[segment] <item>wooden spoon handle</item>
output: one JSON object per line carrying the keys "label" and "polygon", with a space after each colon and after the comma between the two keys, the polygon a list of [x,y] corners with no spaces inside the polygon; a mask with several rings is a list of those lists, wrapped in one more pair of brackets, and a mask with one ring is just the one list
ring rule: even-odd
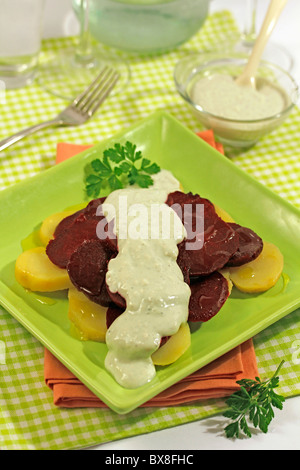
{"label": "wooden spoon handle", "polygon": [[287,2],[287,0],[271,0],[259,34],[256,40],[251,54],[247,64],[241,76],[237,78],[236,83],[242,85],[255,85],[255,78],[256,72],[258,67],[264,50],[271,34],[278,20],[281,13]]}

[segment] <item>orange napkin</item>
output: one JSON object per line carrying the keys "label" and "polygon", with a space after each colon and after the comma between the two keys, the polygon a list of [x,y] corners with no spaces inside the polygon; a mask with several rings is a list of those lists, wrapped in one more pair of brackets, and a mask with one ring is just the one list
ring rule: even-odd
{"label": "orange napkin", "polygon": [[[154,407],[173,406],[213,398],[222,398],[230,395],[240,388],[235,382],[244,378],[254,379],[258,374],[256,358],[252,340],[250,339],[226,354],[182,380],[156,396],[142,406]],[[84,385],[55,357],[49,351],[45,349],[44,366],[44,375],[46,384],[53,391],[54,405],[62,407],[72,408],[79,407],[105,407],[107,406]],[[90,147],[63,143],[57,145],[57,164]],[[209,130],[196,134],[223,154],[223,146],[215,142],[213,132]]]}
{"label": "orange napkin", "polygon": [[[225,397],[230,395],[240,388],[235,381],[245,378],[249,378],[254,379],[258,374],[255,355],[252,340],[248,341],[237,347],[211,363],[177,383],[142,405],[144,407],[155,407],[172,406],[194,402],[200,400]],[[107,406],[84,385],[55,357],[47,350],[45,350],[44,369],[45,381],[47,385],[53,392],[54,405],[68,408],[85,407],[90,407],[103,408]]]}
{"label": "orange napkin", "polygon": [[221,153],[224,154],[224,148],[222,144],[218,142],[215,141],[213,130],[209,129],[208,130],[202,131],[197,133],[197,135],[203,139],[206,142]]}

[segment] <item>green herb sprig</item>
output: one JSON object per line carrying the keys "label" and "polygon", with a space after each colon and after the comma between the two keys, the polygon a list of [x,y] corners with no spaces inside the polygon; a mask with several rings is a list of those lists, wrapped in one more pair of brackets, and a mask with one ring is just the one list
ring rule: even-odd
{"label": "green herb sprig", "polygon": [[124,146],[118,143],[104,151],[102,160],[96,159],[91,162],[91,167],[92,171],[86,178],[86,192],[89,197],[97,197],[100,193],[102,189],[108,185],[111,191],[124,188],[124,186],[135,184],[143,188],[147,188],[153,184],[153,180],[151,176],[159,172],[161,168],[155,163],[151,163],[151,161],[143,157],[142,152],[137,150],[136,145],[132,144],[131,142],[127,141]]}
{"label": "green herb sprig", "polygon": [[257,429],[257,427],[264,433],[268,433],[268,427],[274,416],[274,412],[273,407],[282,410],[285,398],[273,390],[279,386],[279,372],[284,362],[283,360],[271,378],[263,381],[258,377],[254,378],[257,380],[243,379],[237,382],[241,389],[233,394],[225,401],[229,408],[223,415],[228,418],[234,421],[224,428],[226,437],[231,438],[235,437],[239,438],[241,430],[248,438],[252,436],[249,426],[247,422],[247,418]]}

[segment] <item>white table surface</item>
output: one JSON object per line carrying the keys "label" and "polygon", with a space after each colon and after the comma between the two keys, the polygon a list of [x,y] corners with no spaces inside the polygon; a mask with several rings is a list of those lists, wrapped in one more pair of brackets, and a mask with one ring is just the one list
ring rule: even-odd
{"label": "white table surface", "polygon": [[[285,403],[283,411],[277,411],[276,416],[270,426],[268,434],[257,432],[251,439],[229,440],[224,435],[223,429],[227,422],[222,416],[218,416],[148,434],[112,442],[94,447],[90,450],[114,451],[121,450],[133,451],[138,450],[158,450],[162,451],[197,450],[300,450],[300,396],[288,399]],[[274,44],[276,43],[288,49],[294,58],[293,75],[300,84],[300,37],[299,32],[300,0],[289,0],[273,33],[271,39]],[[71,0],[46,0],[44,27],[44,38],[65,36],[76,34],[78,30],[78,24],[72,11]],[[231,9],[236,12],[238,21],[240,17],[242,0],[212,0],[211,11],[222,9]],[[258,0],[258,25],[260,24],[269,2],[265,0]]]}

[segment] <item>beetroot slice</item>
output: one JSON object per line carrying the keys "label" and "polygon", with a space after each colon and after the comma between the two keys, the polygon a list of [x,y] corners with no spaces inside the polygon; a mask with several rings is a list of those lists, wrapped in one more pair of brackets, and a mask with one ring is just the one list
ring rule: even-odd
{"label": "beetroot slice", "polygon": [[104,220],[105,230],[107,234],[106,239],[101,241],[106,243],[110,248],[112,250],[117,251],[117,244],[113,234],[113,223],[107,224],[105,226],[105,217],[102,215],[97,215],[97,210],[104,200],[104,197],[90,202],[86,208],[78,212],[75,217],[70,216],[62,221],[55,232],[55,238],[48,243],[46,250],[46,252],[49,258],[54,264],[65,270],[72,254],[82,244],[87,241],[98,239],[97,234],[97,227],[99,222]]}
{"label": "beetroot slice", "polygon": [[107,291],[106,285],[104,282],[100,293],[101,294],[95,295],[90,294],[87,292],[83,292],[91,301],[104,307],[108,307],[112,305],[112,302],[110,297]]}
{"label": "beetroot slice", "polygon": [[91,300],[104,306],[108,306],[111,302],[107,292],[105,280],[108,263],[112,254],[107,245],[100,240],[96,239],[97,240],[88,240],[81,244],[71,256],[67,266],[68,273],[71,281],[76,288],[88,296]]}
{"label": "beetroot slice", "polygon": [[99,217],[99,215],[102,215],[100,211],[97,216],[97,211],[99,207],[100,206],[105,202],[106,198],[107,197],[101,197],[103,198],[98,198],[91,201],[90,202],[82,212],[87,220],[89,218]]}
{"label": "beetroot slice", "polygon": [[[208,199],[202,198],[199,195],[187,194],[176,191],[168,196],[166,203],[175,210],[185,226],[187,233],[187,238],[178,245],[179,252],[177,261],[182,270],[187,269],[190,277],[197,276],[206,276],[222,268],[229,260],[237,250],[239,245],[239,237],[238,233],[218,216],[213,205]],[[203,246],[196,249],[192,249],[187,245],[196,241],[203,241]],[[198,211],[197,208],[200,204],[204,209],[204,212]]]}
{"label": "beetroot slice", "polygon": [[[85,209],[81,212],[76,220],[79,221],[85,220],[94,219],[98,221],[98,223],[103,220],[106,220],[101,209],[102,204],[106,201],[106,197],[96,199],[92,200]],[[108,244],[112,250],[117,251],[118,247],[116,237],[113,230],[114,226],[114,221],[109,222],[111,223],[104,224],[104,230],[106,234],[106,238],[105,239]]]}
{"label": "beetroot slice", "polygon": [[125,310],[115,306],[112,306],[108,308],[106,314],[106,322],[107,330],[111,325],[124,311]]}
{"label": "beetroot slice", "polygon": [[159,348],[160,347],[162,347],[165,343],[166,345],[167,341],[172,337],[168,336],[164,336],[166,337],[162,337],[161,340]]}
{"label": "beetroot slice", "polygon": [[177,260],[177,264],[178,264],[181,270],[183,275],[183,279],[186,284],[190,285],[190,268],[187,266],[186,265],[184,257],[178,256]]}
{"label": "beetroot slice", "polygon": [[72,214],[61,221],[56,228],[54,234],[54,238],[58,236],[58,235],[66,230],[69,230],[72,226],[75,221],[78,217],[83,211],[84,210],[80,210],[73,214]]}
{"label": "beetroot slice", "polygon": [[114,293],[112,293],[108,287],[109,286],[106,286],[108,294],[112,302],[118,307],[124,309],[126,308],[126,301],[118,292]]}
{"label": "beetroot slice", "polygon": [[70,230],[66,230],[60,233],[52,240],[47,244],[46,252],[50,260],[56,265],[61,268],[66,269],[68,263],[72,255],[80,245],[87,241],[97,239],[96,230],[98,221],[94,218],[89,220],[75,221]]}
{"label": "beetroot slice", "polygon": [[70,230],[70,229],[75,221],[78,220],[79,216],[83,216],[85,220],[89,218],[96,217],[96,213],[99,206],[100,205],[104,202],[106,198],[104,196],[103,198],[99,198],[91,201],[86,207],[72,214],[61,221],[56,228],[54,233],[54,237],[58,236],[60,233],[66,230]]}
{"label": "beetroot slice", "polygon": [[229,295],[228,281],[219,273],[217,272],[206,277],[202,278],[191,284],[191,294],[189,306],[189,314],[188,321],[193,322],[206,322],[216,315],[223,306]]}
{"label": "beetroot slice", "polygon": [[257,258],[262,251],[263,247],[263,240],[252,230],[234,223],[228,224],[238,233],[239,237],[239,248],[229,260],[226,265],[229,267],[240,266],[244,264],[252,261]]}

